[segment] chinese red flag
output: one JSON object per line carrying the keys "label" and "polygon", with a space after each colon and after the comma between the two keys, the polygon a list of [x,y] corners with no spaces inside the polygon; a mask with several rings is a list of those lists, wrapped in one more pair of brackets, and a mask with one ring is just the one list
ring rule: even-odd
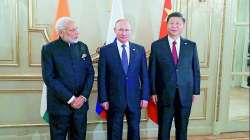
{"label": "chinese red flag", "polygon": [[[57,10],[56,13],[55,22],[60,18],[66,16],[70,16],[68,1],[69,0],[58,0]],[[54,25],[53,23],[52,30],[50,37],[51,42],[52,41],[56,39],[58,38],[56,37],[58,37],[54,27],[55,23]]]}
{"label": "chinese red flag", "polygon": [[172,7],[171,0],[165,0],[163,12],[162,17],[160,31],[159,38],[162,38],[166,36],[167,34],[167,18],[170,13],[171,13],[172,9]]}
{"label": "chinese red flag", "polygon": [[[160,30],[159,37],[160,38],[162,38],[166,36],[167,34],[167,18],[170,13],[171,13],[172,9],[172,7],[171,0],[165,0],[163,11],[162,17]],[[154,123],[158,124],[158,117],[157,110],[157,106],[152,100],[152,98],[149,102],[148,107],[148,113],[147,111],[148,115],[148,116]]]}

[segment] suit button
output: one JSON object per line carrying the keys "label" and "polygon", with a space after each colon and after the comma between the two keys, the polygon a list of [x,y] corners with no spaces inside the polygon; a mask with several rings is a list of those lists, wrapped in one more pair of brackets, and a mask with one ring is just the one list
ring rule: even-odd
{"label": "suit button", "polygon": [[177,72],[180,70],[176,69]]}

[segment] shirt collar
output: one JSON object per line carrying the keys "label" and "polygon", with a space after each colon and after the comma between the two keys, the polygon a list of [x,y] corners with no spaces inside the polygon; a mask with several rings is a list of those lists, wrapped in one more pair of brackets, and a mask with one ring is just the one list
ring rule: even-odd
{"label": "shirt collar", "polygon": [[168,39],[170,46],[172,45],[173,41],[176,41],[176,44],[179,45],[180,43],[180,37],[179,37],[175,40],[169,36],[168,35]]}
{"label": "shirt collar", "polygon": [[[117,46],[120,47],[125,43],[122,43],[117,39],[116,43],[117,41]],[[129,42],[126,42],[125,44],[127,48],[128,46],[129,48]]]}

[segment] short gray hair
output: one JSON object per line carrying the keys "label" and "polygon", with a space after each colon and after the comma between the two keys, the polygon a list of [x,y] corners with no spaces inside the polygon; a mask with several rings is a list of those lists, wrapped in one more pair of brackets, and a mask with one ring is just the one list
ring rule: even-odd
{"label": "short gray hair", "polygon": [[67,24],[71,22],[75,22],[74,21],[72,18],[68,17],[63,17],[59,18],[56,22],[55,27],[55,29],[58,35],[62,30],[64,30]]}

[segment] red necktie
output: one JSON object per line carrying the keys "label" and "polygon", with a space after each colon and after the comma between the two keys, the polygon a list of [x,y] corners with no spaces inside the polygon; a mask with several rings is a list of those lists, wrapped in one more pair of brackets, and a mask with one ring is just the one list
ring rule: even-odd
{"label": "red necktie", "polygon": [[178,60],[177,52],[176,47],[176,41],[173,41],[172,46],[172,56],[175,64],[177,64]]}

